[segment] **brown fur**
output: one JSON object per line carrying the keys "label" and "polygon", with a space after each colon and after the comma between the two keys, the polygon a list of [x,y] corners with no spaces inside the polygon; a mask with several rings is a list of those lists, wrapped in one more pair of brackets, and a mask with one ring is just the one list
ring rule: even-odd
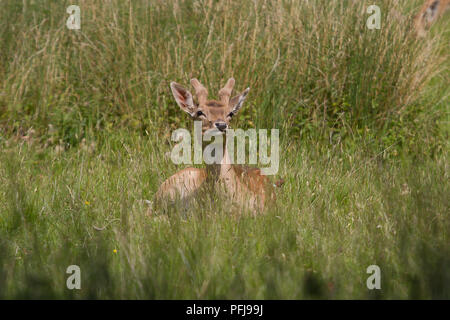
{"label": "brown fur", "polygon": [[169,201],[175,201],[178,196],[183,198],[191,194],[195,191],[200,188],[206,179],[207,175],[205,169],[193,168],[185,168],[170,177],[162,183],[159,189],[156,194],[156,198],[160,198],[163,196],[167,197]]}
{"label": "brown fur", "polygon": [[437,19],[441,17],[444,13],[450,6],[450,0],[426,0],[421,8],[419,12],[414,19],[414,25],[416,32],[419,37],[422,37],[426,35],[426,32]]}
{"label": "brown fur", "polygon": [[[223,161],[219,164],[207,165],[206,169],[186,168],[176,173],[163,182],[156,194],[156,201],[173,201],[177,198],[186,199],[190,197],[203,186],[208,185],[226,195],[229,200],[241,208],[249,209],[255,213],[263,211],[267,203],[275,200],[274,188],[267,176],[261,175],[260,169],[237,165],[231,165],[225,147]],[[220,101],[207,99],[208,91],[197,79],[192,79],[191,82],[197,94],[198,104],[193,103],[192,94],[177,83],[171,83],[171,89],[178,104],[182,110],[190,114],[193,119],[202,121],[202,132],[215,128],[220,124],[228,126],[232,118],[240,109],[249,89],[230,99],[235,80],[231,77],[219,92]]]}

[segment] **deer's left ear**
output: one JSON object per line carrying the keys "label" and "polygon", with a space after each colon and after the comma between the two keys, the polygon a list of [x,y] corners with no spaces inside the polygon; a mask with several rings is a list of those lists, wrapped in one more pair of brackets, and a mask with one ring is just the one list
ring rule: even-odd
{"label": "deer's left ear", "polygon": [[240,94],[235,96],[230,100],[229,104],[231,108],[231,112],[233,115],[237,114],[240,109],[242,106],[250,89],[251,88],[248,88],[245,90]]}

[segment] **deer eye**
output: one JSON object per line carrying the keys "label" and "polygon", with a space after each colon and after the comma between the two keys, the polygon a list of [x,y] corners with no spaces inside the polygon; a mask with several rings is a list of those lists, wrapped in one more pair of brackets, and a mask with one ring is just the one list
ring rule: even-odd
{"label": "deer eye", "polygon": [[227,116],[231,118],[235,115],[234,114],[233,112],[230,112]]}
{"label": "deer eye", "polygon": [[198,117],[205,116],[206,118],[205,114],[201,111],[197,111],[196,113],[196,117]]}

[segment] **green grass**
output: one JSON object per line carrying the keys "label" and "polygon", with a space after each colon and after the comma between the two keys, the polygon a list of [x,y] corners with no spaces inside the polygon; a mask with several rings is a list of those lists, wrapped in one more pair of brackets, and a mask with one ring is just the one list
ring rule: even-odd
{"label": "green grass", "polygon": [[[391,8],[388,1],[375,1],[382,9],[382,30],[369,32],[365,27],[367,1],[207,1],[78,1],[82,11],[82,31],[70,31],[65,28],[67,1],[3,1],[0,19],[0,298],[19,298],[256,299],[372,299],[450,299],[450,241],[448,117],[449,93],[448,18],[435,25],[426,39],[418,40],[411,33],[409,21],[420,1],[400,1]],[[256,217],[229,211],[226,203],[212,199],[185,212],[175,209],[166,215],[152,212],[144,200],[151,200],[162,181],[183,167],[174,165],[169,158],[171,130],[181,127],[192,128],[186,115],[179,110],[169,91],[170,80],[187,85],[194,75],[204,82],[213,97],[229,75],[236,78],[236,90],[251,86],[249,97],[233,128],[280,128],[280,176],[287,182],[277,193],[277,206]],[[66,289],[66,268],[73,264],[81,266],[81,290]],[[367,290],[367,266],[375,264],[381,266],[381,290]]]}
{"label": "green grass", "polygon": [[[2,216],[0,222],[3,248],[1,258],[3,284],[1,294],[5,297],[148,298],[426,298],[449,298],[450,269],[448,199],[448,162],[445,157],[437,161],[410,162],[406,157],[384,162],[381,158],[370,159],[360,152],[348,154],[339,150],[317,150],[304,145],[301,152],[291,148],[282,154],[281,174],[287,182],[279,193],[277,209],[257,217],[224,214],[217,203],[189,212],[188,216],[176,215],[149,217],[147,205],[140,200],[151,199],[162,179],[175,171],[163,162],[156,162],[158,152],[150,140],[126,132],[108,141],[94,153],[82,150],[72,150],[61,155],[22,145],[14,148],[1,156],[1,190]],[[74,293],[65,288],[65,268],[72,264],[80,265],[82,272],[82,290]],[[380,265],[382,272],[382,291],[374,293],[366,289],[366,268],[372,264]],[[93,229],[107,225],[103,232]]]}

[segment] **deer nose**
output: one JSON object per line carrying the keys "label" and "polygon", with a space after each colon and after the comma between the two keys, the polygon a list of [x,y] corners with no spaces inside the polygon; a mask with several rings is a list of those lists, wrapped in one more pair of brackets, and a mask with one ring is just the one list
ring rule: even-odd
{"label": "deer nose", "polygon": [[216,128],[220,130],[220,131],[224,131],[227,127],[227,124],[224,122],[215,122],[215,124]]}

